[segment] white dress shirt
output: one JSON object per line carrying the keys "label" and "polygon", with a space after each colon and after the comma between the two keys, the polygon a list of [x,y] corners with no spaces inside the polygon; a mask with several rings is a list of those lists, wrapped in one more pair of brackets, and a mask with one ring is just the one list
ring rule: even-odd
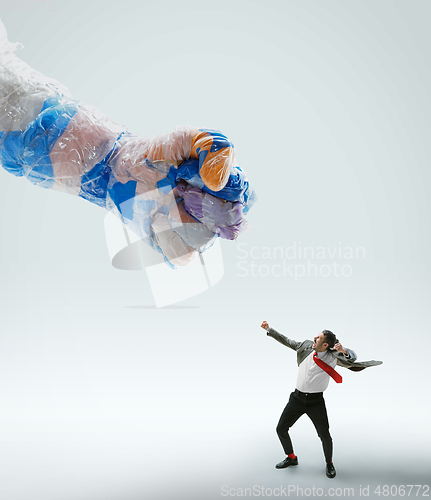
{"label": "white dress shirt", "polygon": [[[313,358],[314,352],[313,350],[299,365],[297,383],[296,388],[300,391],[306,393],[316,393],[325,391],[328,386],[330,377],[324,370],[317,365]],[[333,354],[327,350],[326,351],[317,353],[318,357],[333,368],[335,368],[337,364],[337,360]]]}

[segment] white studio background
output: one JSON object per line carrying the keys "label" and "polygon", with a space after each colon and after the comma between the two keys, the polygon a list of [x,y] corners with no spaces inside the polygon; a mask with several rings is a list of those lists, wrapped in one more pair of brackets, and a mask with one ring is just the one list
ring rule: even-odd
{"label": "white studio background", "polygon": [[[43,190],[0,169],[0,297],[0,500],[63,500],[214,499],[222,497],[223,488],[278,487],[282,486],[352,488],[356,499],[365,486],[390,485],[429,484],[430,404],[428,348],[430,328],[430,145],[430,5],[428,1],[239,1],[85,1],[47,0],[44,11],[35,1],[25,3],[29,9],[18,10],[19,1],[0,3],[0,14],[11,40],[25,45],[17,54],[34,68],[66,85],[76,99],[89,103],[138,134],[156,135],[183,123],[221,129],[235,144],[237,159],[258,192],[259,200],[249,213],[250,231],[234,242],[222,242],[226,276],[209,291],[174,306],[156,309],[144,273],[117,270],[110,266],[103,229],[104,211],[80,199]],[[358,373],[342,370],[344,384],[331,384],[325,396],[334,440],[334,461],[338,474],[332,482],[326,479],[320,441],[306,416],[293,427],[292,436],[300,467],[277,472],[273,465],[284,457],[274,429],[296,380],[295,353],[269,339],[259,325],[264,320],[298,341],[329,328],[363,360],[380,358],[385,364]]]}

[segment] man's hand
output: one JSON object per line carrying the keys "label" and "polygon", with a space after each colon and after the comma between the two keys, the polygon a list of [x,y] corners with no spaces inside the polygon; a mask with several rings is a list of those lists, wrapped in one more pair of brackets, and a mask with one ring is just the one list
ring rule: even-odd
{"label": "man's hand", "polygon": [[262,328],[266,330],[267,330],[267,329],[269,326],[267,322],[265,321],[263,321],[261,325]]}
{"label": "man's hand", "polygon": [[342,343],[336,343],[334,346],[334,348],[336,351],[344,353],[346,355],[348,355],[347,349],[344,348],[341,344]]}

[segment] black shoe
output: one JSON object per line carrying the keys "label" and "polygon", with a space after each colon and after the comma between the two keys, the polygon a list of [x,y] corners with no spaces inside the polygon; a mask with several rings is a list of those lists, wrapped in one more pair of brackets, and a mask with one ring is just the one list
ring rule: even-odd
{"label": "black shoe", "polygon": [[283,460],[283,461],[277,464],[276,464],[275,468],[280,469],[286,468],[286,467],[290,466],[294,466],[298,465],[298,459],[296,456],[294,459],[287,457]]}
{"label": "black shoe", "polygon": [[334,478],[336,475],[336,471],[334,466],[332,462],[326,464],[326,476],[329,478]]}

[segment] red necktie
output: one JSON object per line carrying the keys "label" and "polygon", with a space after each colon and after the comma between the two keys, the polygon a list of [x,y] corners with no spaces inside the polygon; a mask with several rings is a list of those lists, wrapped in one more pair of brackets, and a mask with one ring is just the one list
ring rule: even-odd
{"label": "red necktie", "polygon": [[318,357],[316,352],[314,352],[313,357],[313,359],[317,365],[327,373],[334,379],[336,383],[342,383],[342,376],[333,369],[333,368]]}

